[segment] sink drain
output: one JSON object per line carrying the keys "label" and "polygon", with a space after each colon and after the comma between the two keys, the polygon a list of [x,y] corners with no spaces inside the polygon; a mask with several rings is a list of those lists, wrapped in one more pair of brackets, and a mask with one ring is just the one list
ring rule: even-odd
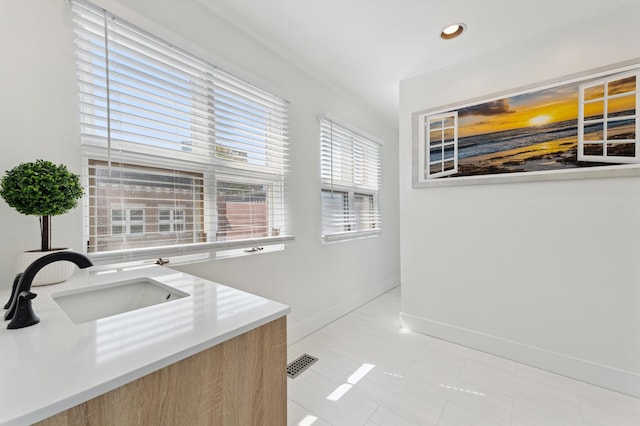
{"label": "sink drain", "polygon": [[304,354],[295,360],[288,364],[287,369],[287,375],[291,378],[295,378],[308,368],[313,364],[318,361],[318,358],[311,356],[307,354]]}

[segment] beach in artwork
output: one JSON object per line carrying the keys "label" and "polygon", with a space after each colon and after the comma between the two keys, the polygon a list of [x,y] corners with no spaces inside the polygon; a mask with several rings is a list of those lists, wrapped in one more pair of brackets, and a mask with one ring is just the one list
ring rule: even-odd
{"label": "beach in artwork", "polygon": [[[611,165],[611,163],[590,162],[577,162],[577,150],[578,146],[577,135],[572,135],[530,144],[519,147],[472,156],[461,157],[459,161],[459,172],[454,176],[467,176],[502,173],[526,172],[543,171],[582,167],[590,167],[606,165]],[[621,139],[633,138],[635,134],[635,127],[628,124],[609,131],[609,136]]]}
{"label": "beach in artwork", "polygon": [[577,168],[577,138],[564,138],[534,145],[486,154],[459,160],[458,167],[458,173],[454,176],[466,176],[505,173],[540,171],[571,167],[572,162]]}
{"label": "beach in artwork", "polygon": [[[526,172],[548,171],[582,167],[590,167],[615,164],[577,160],[578,140],[578,84],[572,84],[475,105],[458,110],[458,172],[451,177]],[[618,144],[616,155],[634,157],[636,153],[622,150],[635,150],[636,127],[635,118],[627,118],[635,116],[635,93],[630,96],[623,96],[614,103],[610,101],[607,126],[607,141],[633,142]],[[602,110],[595,110],[589,104],[585,108],[585,141],[603,141]],[[609,83],[608,89],[619,93],[634,92],[636,85],[635,76]],[[618,120],[611,120],[612,117],[622,117]]]}

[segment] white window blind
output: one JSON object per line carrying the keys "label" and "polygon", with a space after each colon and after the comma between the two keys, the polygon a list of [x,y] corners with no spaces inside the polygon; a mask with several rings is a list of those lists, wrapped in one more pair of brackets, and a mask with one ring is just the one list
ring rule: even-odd
{"label": "white window blind", "polygon": [[320,121],[321,175],[322,236],[325,241],[354,238],[377,233],[381,231],[381,223],[378,198],[381,175],[381,164],[380,143],[376,139],[323,116]]}
{"label": "white window blind", "polygon": [[87,250],[94,259],[149,258],[161,254],[182,254],[225,247],[243,247],[278,243],[291,237],[288,229],[286,180],[288,169],[287,102],[202,60],[87,2],[72,0],[80,106],[81,137],[86,165],[86,218]]}

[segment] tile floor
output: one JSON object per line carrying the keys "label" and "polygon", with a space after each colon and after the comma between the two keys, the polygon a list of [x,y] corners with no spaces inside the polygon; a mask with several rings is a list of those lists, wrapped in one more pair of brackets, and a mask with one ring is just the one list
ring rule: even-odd
{"label": "tile floor", "polygon": [[[399,330],[400,290],[396,288],[287,348],[289,363],[305,352],[320,359],[295,379],[288,379],[288,425],[402,426],[407,425],[434,426],[483,426],[488,425],[513,426],[640,426],[640,399],[607,390],[512,361],[424,335]],[[342,397],[334,396],[332,401],[326,398],[337,389],[346,390]],[[354,372],[361,371],[371,370],[361,378]]]}

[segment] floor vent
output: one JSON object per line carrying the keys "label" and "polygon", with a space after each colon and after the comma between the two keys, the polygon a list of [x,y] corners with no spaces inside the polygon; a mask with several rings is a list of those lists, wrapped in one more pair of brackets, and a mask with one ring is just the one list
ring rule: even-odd
{"label": "floor vent", "polygon": [[288,364],[287,369],[287,375],[291,378],[295,378],[308,368],[313,364],[318,361],[318,358],[313,357],[307,354],[304,354],[295,360]]}

